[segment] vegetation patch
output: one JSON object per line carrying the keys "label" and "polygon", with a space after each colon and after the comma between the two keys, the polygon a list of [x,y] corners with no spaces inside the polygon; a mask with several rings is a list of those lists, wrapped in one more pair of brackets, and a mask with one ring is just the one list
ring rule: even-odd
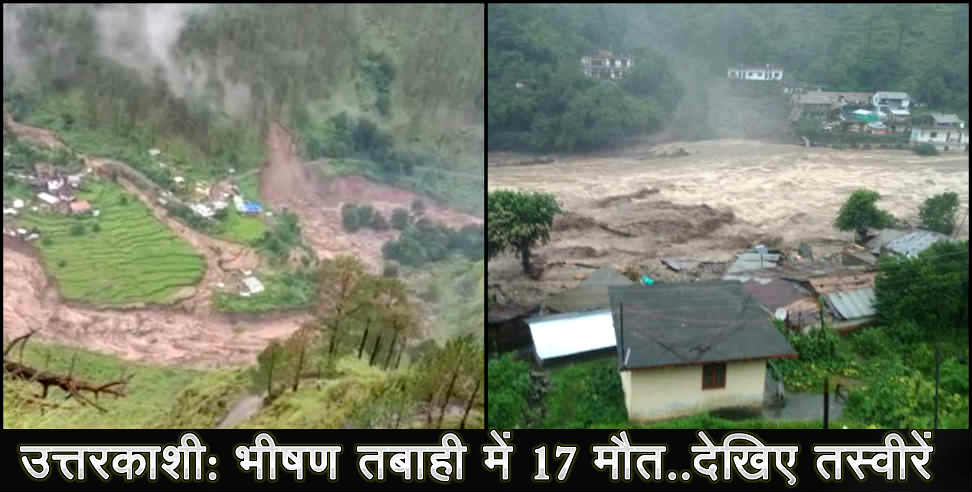
{"label": "vegetation patch", "polygon": [[242,313],[262,313],[309,308],[314,303],[317,292],[317,279],[312,271],[303,269],[296,269],[292,271],[282,271],[269,275],[259,277],[265,288],[263,292],[246,297],[240,296],[237,292],[225,293],[216,293],[213,297],[213,304],[217,310],[225,312]]}
{"label": "vegetation patch", "polygon": [[[35,228],[46,241],[41,242],[40,250],[47,270],[56,278],[61,294],[69,299],[101,305],[124,305],[136,303],[166,304],[173,301],[174,295],[184,288],[197,284],[203,278],[205,259],[185,241],[175,236],[162,224],[157,221],[140,201],[133,198],[121,203],[124,192],[116,185],[102,181],[89,181],[78,197],[89,201],[94,209],[100,210],[100,217],[86,216],[81,218],[49,213],[26,213],[21,220],[25,227]],[[98,232],[90,232],[96,223],[100,227]]]}

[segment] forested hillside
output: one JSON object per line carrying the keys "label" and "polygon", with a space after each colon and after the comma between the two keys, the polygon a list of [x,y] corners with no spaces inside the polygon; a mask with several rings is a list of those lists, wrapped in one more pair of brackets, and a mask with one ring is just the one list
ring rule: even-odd
{"label": "forested hillside", "polygon": [[[602,145],[616,136],[655,133],[667,128],[680,138],[724,136],[725,91],[726,69],[735,64],[783,65],[786,79],[822,85],[840,91],[904,91],[928,107],[968,115],[968,4],[810,4],[651,5],[489,6],[488,62],[490,147],[569,151],[577,147]],[[580,64],[581,56],[600,49],[633,55],[635,70],[619,84],[585,81]],[[516,90],[516,81],[527,81],[527,89]]]}
{"label": "forested hillside", "polygon": [[[298,130],[304,143],[339,138],[326,133],[328,119],[344,112],[387,141],[388,153],[367,153],[347,141],[355,156],[313,152],[319,145],[311,146],[308,157],[368,157],[357,165],[382,179],[409,186],[444,199],[459,200],[462,196],[447,191],[456,184],[433,174],[432,185],[418,186],[409,166],[398,165],[404,154],[419,165],[474,174],[481,170],[483,142],[483,29],[483,7],[478,5],[392,7],[379,5],[167,6],[124,5],[4,6],[4,48],[4,102],[15,118],[60,131],[74,131],[78,140],[91,140],[99,130],[146,148],[167,144],[213,174],[259,166],[263,159],[262,138],[271,119],[279,120]],[[467,209],[482,209],[480,201],[464,189]]]}

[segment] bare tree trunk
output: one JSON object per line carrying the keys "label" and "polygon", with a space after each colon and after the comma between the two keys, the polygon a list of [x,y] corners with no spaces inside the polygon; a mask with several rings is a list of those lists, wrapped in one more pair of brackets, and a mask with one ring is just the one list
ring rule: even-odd
{"label": "bare tree trunk", "polygon": [[464,429],[467,418],[473,404],[478,394],[482,381],[482,376],[478,377],[476,383],[476,384],[472,394],[467,402],[464,413],[463,417],[460,423],[460,429]]}
{"label": "bare tree trunk", "polygon": [[293,388],[294,392],[298,391],[299,383],[301,377],[304,360],[306,349],[306,342],[301,344],[300,352],[298,358],[298,362],[294,377]]}
{"label": "bare tree trunk", "polygon": [[272,397],[272,376],[273,372],[274,360],[275,351],[273,346],[271,346],[271,350],[270,363],[268,375],[268,389],[267,391],[268,397]]}
{"label": "bare tree trunk", "polygon": [[380,348],[381,339],[381,335],[379,334],[376,340],[376,342],[372,353],[369,362],[369,366],[373,366],[377,354]]}
{"label": "bare tree trunk", "polygon": [[362,355],[364,347],[365,346],[368,335],[368,329],[367,327],[362,337],[361,344],[360,342],[358,353],[358,358],[360,359]]}
{"label": "bare tree trunk", "polygon": [[437,426],[440,429],[444,417],[444,413],[447,407],[453,391],[455,383],[461,368],[462,368],[462,349],[460,346],[456,359],[456,365],[454,369],[440,410],[440,414]]}
{"label": "bare tree trunk", "polygon": [[385,361],[383,369],[387,370],[393,356],[395,347],[398,337],[398,333],[396,332],[394,337],[388,350],[388,354]]}

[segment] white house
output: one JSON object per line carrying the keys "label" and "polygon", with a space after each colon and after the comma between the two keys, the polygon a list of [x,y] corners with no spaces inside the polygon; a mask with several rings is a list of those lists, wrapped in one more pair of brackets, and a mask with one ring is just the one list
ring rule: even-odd
{"label": "white house", "polygon": [[57,179],[48,181],[47,186],[49,192],[53,193],[59,190],[63,187],[64,183],[63,179]]}
{"label": "white house", "polygon": [[588,55],[582,57],[581,62],[585,75],[590,78],[614,80],[623,78],[625,73],[633,68],[633,60],[631,56],[625,55],[616,55],[609,51],[602,50],[595,54]]}
{"label": "white house", "polygon": [[242,197],[239,195],[235,195],[233,198],[234,205],[237,211],[241,213],[245,212],[245,204]]}
{"label": "white house", "polygon": [[209,218],[213,217],[214,213],[212,209],[206,205],[202,204],[195,204],[190,207],[197,215],[205,218]]}
{"label": "white house", "polygon": [[616,336],[618,364],[629,421],[646,422],[691,415],[714,409],[730,407],[758,408],[762,406],[766,390],[766,362],[771,359],[796,357],[797,353],[772,323],[769,316],[744,289],[742,283],[734,281],[702,281],[689,283],[621,287],[608,287]]}
{"label": "white house", "polygon": [[746,80],[769,81],[783,81],[783,72],[782,67],[767,64],[762,66],[752,66],[740,65],[728,68],[728,78],[731,80]]}
{"label": "white house", "polygon": [[904,92],[900,92],[878,91],[872,97],[872,104],[877,107],[883,106],[887,106],[893,109],[897,109],[908,110],[910,106],[910,96]]}
{"label": "white house", "polygon": [[42,192],[37,195],[38,199],[50,205],[56,205],[60,200],[56,197],[47,193]]}
{"label": "white house", "polygon": [[265,290],[264,285],[256,278],[251,276],[243,278],[243,283],[247,288],[249,294],[257,294]]}
{"label": "white house", "polygon": [[951,151],[967,149],[969,145],[969,134],[965,123],[954,114],[931,113],[914,119],[910,141],[912,145],[927,143],[934,145],[940,151]]}

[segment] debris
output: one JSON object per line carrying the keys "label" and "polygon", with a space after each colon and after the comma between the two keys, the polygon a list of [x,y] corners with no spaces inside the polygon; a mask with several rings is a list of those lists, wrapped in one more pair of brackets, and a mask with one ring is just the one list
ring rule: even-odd
{"label": "debris", "polygon": [[252,275],[252,271],[250,270],[243,270],[243,274],[246,276],[250,276]]}
{"label": "debris", "polygon": [[39,238],[39,235],[35,233],[30,235],[25,239],[28,241],[33,241]]}
{"label": "debris", "polygon": [[17,214],[17,210],[12,208],[5,208],[3,211],[3,215],[12,215],[16,216]]}
{"label": "debris", "polygon": [[182,184],[186,181],[185,180],[184,178],[180,176],[177,176],[173,178],[173,182],[177,184]]}
{"label": "debris", "polygon": [[798,251],[801,257],[807,258],[809,261],[813,261],[812,249],[809,244],[805,243],[800,243]]}
{"label": "debris", "polygon": [[95,217],[99,217],[100,215],[100,209],[95,209],[92,213],[93,216]]}
{"label": "debris", "polygon": [[225,285],[223,282],[219,282],[216,284],[217,288],[222,289],[226,286]]}
{"label": "debris", "polygon": [[264,214],[268,217],[272,217],[273,216],[272,212],[268,211]]}
{"label": "debris", "polygon": [[701,262],[697,260],[669,258],[664,258],[660,261],[674,271],[679,272],[683,270],[693,270],[699,266]]}
{"label": "debris", "polygon": [[29,232],[26,229],[22,228],[18,228],[17,230],[17,234],[20,235],[25,235]]}
{"label": "debris", "polygon": [[250,297],[251,294],[250,293],[245,291],[241,291],[240,296],[243,297]]}
{"label": "debris", "polygon": [[235,168],[231,168],[227,171],[231,174],[234,174],[236,172]]}
{"label": "debris", "polygon": [[23,200],[17,199],[13,201],[13,206],[15,209],[19,209],[24,207],[25,205]]}
{"label": "debris", "polygon": [[165,206],[167,205],[167,201],[166,200],[162,198],[158,198],[157,200],[160,205]]}
{"label": "debris", "polygon": [[158,149],[153,148],[148,151],[149,155],[154,157],[160,154],[162,152]]}

